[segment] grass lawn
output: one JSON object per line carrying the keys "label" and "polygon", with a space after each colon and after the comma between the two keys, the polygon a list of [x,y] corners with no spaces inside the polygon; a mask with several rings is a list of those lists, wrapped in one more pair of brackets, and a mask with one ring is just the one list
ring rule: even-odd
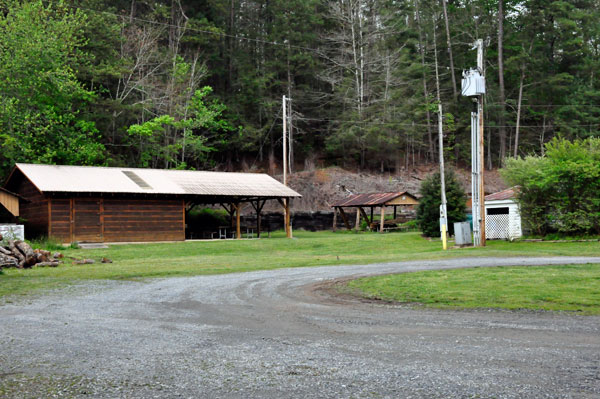
{"label": "grass lawn", "polygon": [[348,287],[352,292],[367,297],[406,303],[419,303],[429,307],[444,308],[489,308],[576,311],[585,314],[600,314],[600,264],[529,267],[504,267],[461,269],[410,273],[364,278],[348,282]]}
{"label": "grass lawn", "polygon": [[[89,265],[71,265],[67,263],[56,268],[4,269],[0,277],[0,297],[15,294],[26,294],[42,288],[53,288],[90,279],[127,279],[224,273],[292,267],[326,265],[355,264],[423,259],[436,259],[472,256],[511,256],[600,255],[600,242],[575,243],[511,242],[499,241],[488,242],[488,246],[483,248],[467,248],[442,251],[440,240],[430,241],[422,238],[419,233],[392,233],[388,234],[341,232],[313,232],[295,231],[295,239],[286,239],[283,232],[272,233],[271,237],[258,240],[224,240],[154,244],[114,245],[107,249],[88,250],[72,249],[61,251],[67,256],[96,259],[97,264]],[[97,263],[101,257],[111,258],[114,263],[110,264]]]}

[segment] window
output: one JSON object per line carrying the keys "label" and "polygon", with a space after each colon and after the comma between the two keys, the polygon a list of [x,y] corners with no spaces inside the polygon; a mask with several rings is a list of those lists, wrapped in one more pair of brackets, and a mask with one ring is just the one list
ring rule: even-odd
{"label": "window", "polygon": [[499,208],[488,208],[487,211],[487,215],[508,215],[509,213],[509,208],[507,207],[503,207]]}

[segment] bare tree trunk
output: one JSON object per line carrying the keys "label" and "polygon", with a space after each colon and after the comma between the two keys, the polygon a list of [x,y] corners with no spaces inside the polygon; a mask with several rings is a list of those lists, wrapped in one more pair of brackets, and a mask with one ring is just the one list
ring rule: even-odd
{"label": "bare tree trunk", "polygon": [[[514,157],[516,158],[518,154],[519,138],[520,124],[522,105],[522,99],[524,83],[525,74],[526,66],[526,62],[527,58],[521,63],[521,72],[519,88],[518,103],[515,136]],[[533,47],[533,38],[530,43],[529,50],[527,56],[531,54]]]}
{"label": "bare tree trunk", "polygon": [[499,118],[499,137],[500,141],[499,154],[500,162],[502,162],[506,156],[506,129],[505,116],[506,112],[505,95],[504,75],[503,54],[503,22],[504,18],[503,5],[503,0],[498,0],[498,68],[500,113]]}
{"label": "bare tree trunk", "polygon": [[522,64],[521,71],[518,100],[517,110],[516,127],[515,132],[514,155],[515,159],[518,155],[519,137],[520,122],[522,103],[523,88],[525,73],[525,68]]}
{"label": "bare tree trunk", "polygon": [[546,116],[544,113],[543,118],[543,123],[541,135],[540,139],[541,155],[543,156],[545,153],[545,149],[544,145],[546,126]]}
{"label": "bare tree trunk", "polygon": [[[419,0],[414,0],[415,8],[415,13],[419,36],[419,45],[421,58],[423,89],[424,98],[427,103],[428,101],[428,92],[426,75],[425,52],[425,44],[423,40],[423,35],[421,26],[420,22],[419,5]],[[428,153],[429,160],[434,161],[434,152],[435,154],[434,144],[432,136],[431,121],[430,123],[431,117],[429,107],[426,107],[427,128],[428,142],[429,146]]]}
{"label": "bare tree trunk", "polygon": [[449,25],[446,0],[442,0],[444,17],[445,21],[445,25],[447,40],[447,44],[449,56],[450,65],[451,77],[453,92],[453,98],[456,100],[458,97],[457,86],[454,67],[452,47],[451,43],[451,39]]}
{"label": "bare tree trunk", "polygon": [[235,7],[235,0],[230,0],[229,19],[229,24],[228,35],[229,33],[228,42],[228,82],[227,84],[230,92],[232,92],[233,86],[232,84],[233,80],[233,61],[234,37],[235,33],[234,29]]}
{"label": "bare tree trunk", "polygon": [[292,111],[293,109],[291,92],[292,94],[292,78],[290,66],[290,45],[288,41],[287,66],[288,93],[288,102],[289,110],[288,108],[289,131],[288,129],[289,143],[288,141],[289,149],[288,153],[289,155],[289,173],[292,174],[293,172],[294,156],[293,148],[294,150],[293,139],[293,122]]}

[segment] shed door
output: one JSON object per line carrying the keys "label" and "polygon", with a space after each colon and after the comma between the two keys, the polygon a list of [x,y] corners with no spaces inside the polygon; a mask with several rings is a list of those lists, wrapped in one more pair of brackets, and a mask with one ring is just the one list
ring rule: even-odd
{"label": "shed door", "polygon": [[99,242],[103,241],[102,232],[102,199],[75,198],[73,201],[73,240],[81,242]]}

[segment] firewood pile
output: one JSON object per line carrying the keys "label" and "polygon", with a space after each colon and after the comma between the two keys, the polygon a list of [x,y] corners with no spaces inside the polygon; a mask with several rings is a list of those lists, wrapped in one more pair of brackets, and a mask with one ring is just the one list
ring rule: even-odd
{"label": "firewood pile", "polygon": [[[25,268],[38,267],[57,267],[61,262],[63,256],[60,252],[52,253],[49,251],[37,249],[34,250],[30,245],[23,241],[19,240],[7,240],[5,244],[0,245],[0,268],[7,267]],[[0,234],[0,242],[3,238]]]}

